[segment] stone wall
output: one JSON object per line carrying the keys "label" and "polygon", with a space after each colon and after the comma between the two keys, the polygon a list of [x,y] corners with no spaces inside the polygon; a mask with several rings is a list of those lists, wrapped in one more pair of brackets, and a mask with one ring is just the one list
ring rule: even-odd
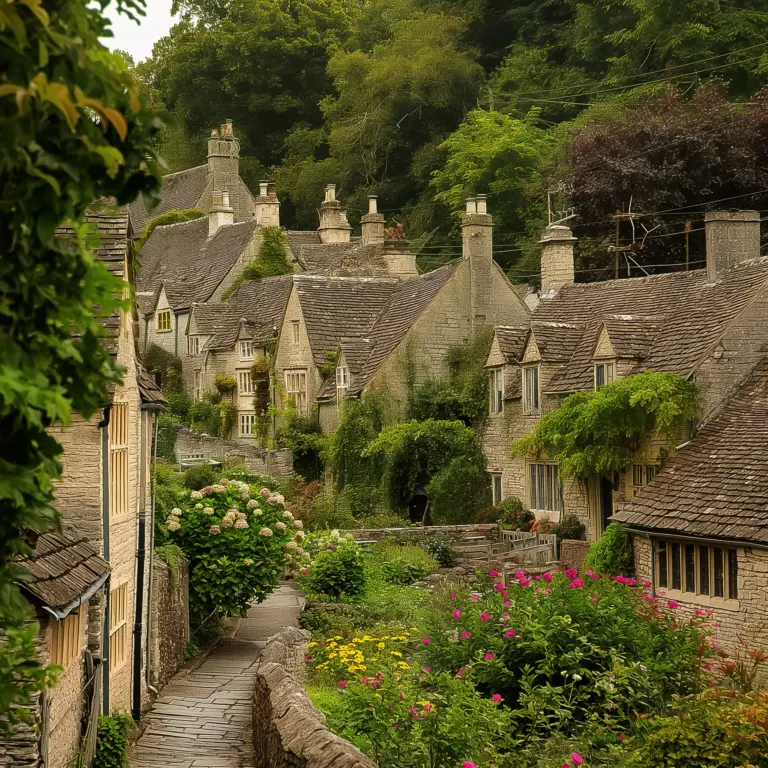
{"label": "stone wall", "polygon": [[500,530],[498,525],[494,523],[475,523],[477,524],[394,528],[357,529],[340,532],[344,534],[350,534],[358,541],[379,541],[389,536],[411,536],[415,538],[436,537],[449,537],[456,543],[460,543],[468,537],[486,535],[490,541],[500,542]]}
{"label": "stone wall", "polygon": [[270,641],[261,656],[256,673],[256,683],[253,704],[253,729],[256,760],[254,765],[265,768],[376,768],[375,764],[352,745],[326,728],[323,714],[315,708],[299,680],[303,678],[309,633],[295,628],[289,628]]}
{"label": "stone wall", "polygon": [[181,564],[175,569],[156,557],[153,564],[153,598],[151,628],[150,676],[153,687],[159,690],[166,684],[184,662],[184,651],[190,639],[189,614],[189,573],[187,564]]}
{"label": "stone wall", "polygon": [[194,432],[189,429],[180,429],[177,434],[176,445],[176,459],[183,455],[205,454],[229,464],[242,463],[249,470],[280,479],[287,479],[293,475],[293,458],[290,450],[286,449],[271,451],[253,444],[226,440]]}
{"label": "stone wall", "polygon": [[571,540],[562,540],[560,543],[560,561],[563,569],[571,568],[575,568],[581,571],[584,567],[584,564],[590,548],[590,543],[585,541]]}

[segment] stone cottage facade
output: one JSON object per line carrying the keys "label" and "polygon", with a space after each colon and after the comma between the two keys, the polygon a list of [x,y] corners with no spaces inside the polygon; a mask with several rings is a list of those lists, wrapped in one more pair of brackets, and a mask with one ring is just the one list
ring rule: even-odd
{"label": "stone cottage facade", "polygon": [[[760,257],[760,224],[757,212],[714,212],[706,215],[707,269],[596,283],[574,284],[573,259],[574,238],[565,226],[550,227],[542,237],[542,286],[539,302],[526,324],[507,322],[497,328],[487,363],[489,378],[489,415],[482,441],[489,468],[494,501],[516,496],[540,518],[554,521],[573,515],[585,522],[590,540],[599,538],[612,515],[654,478],[670,451],[665,441],[649,438],[627,470],[613,477],[593,477],[586,481],[561,482],[556,464],[543,456],[511,457],[511,442],[529,433],[544,414],[556,408],[568,394],[592,389],[642,371],[671,371],[696,381],[700,389],[704,416],[719,406],[735,383],[751,369],[768,344],[768,260]],[[681,433],[679,444],[691,437]]]}
{"label": "stone cottage facade", "polygon": [[717,631],[718,641],[734,650],[768,649],[765,633],[768,615],[768,359],[764,358],[726,396],[719,407],[703,422],[696,436],[669,459],[650,485],[643,488],[613,519],[628,524],[633,531],[637,577],[651,581],[655,591],[680,604],[678,610],[688,616],[700,611],[713,611],[720,625]]}

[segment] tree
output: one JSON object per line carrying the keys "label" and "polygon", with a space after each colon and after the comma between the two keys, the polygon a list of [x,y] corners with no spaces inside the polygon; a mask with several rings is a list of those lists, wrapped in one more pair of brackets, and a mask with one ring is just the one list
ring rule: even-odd
{"label": "tree", "polygon": [[[119,307],[123,286],[93,259],[86,244],[87,230],[78,223],[95,199],[112,198],[121,205],[143,192],[151,196],[159,188],[159,168],[149,143],[160,125],[136,95],[134,82],[122,60],[108,52],[99,41],[110,29],[101,12],[110,2],[102,0],[95,9],[77,0],[0,0],[0,261],[0,434],[0,631],[7,637],[0,657],[0,728],[11,727],[28,716],[24,708],[50,678],[35,659],[34,627],[24,628],[31,612],[18,586],[26,572],[12,559],[29,551],[28,534],[49,529],[58,523],[53,504],[53,483],[60,474],[61,448],[51,429],[68,423],[72,408],[88,417],[108,402],[108,388],[121,374],[100,341],[103,332],[98,317]],[[115,0],[124,13],[142,13],[144,0]],[[64,241],[54,235],[64,222],[74,227],[74,236]]]}

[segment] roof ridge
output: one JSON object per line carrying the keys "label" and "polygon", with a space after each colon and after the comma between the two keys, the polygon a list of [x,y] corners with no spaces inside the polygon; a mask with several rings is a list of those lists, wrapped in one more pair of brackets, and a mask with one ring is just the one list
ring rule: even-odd
{"label": "roof ridge", "polygon": [[208,167],[207,163],[203,164],[179,171],[164,175],[161,180],[169,179],[168,178],[181,175],[193,171]]}

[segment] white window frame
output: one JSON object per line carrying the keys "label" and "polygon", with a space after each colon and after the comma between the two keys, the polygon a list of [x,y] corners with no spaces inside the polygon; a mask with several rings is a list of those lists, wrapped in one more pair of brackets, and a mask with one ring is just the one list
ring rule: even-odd
{"label": "white window frame", "polygon": [[300,320],[291,320],[292,334],[292,340],[293,344],[298,344],[300,340]]}
{"label": "white window frame", "polygon": [[338,366],[336,370],[336,387],[340,390],[349,388],[349,369],[345,366]]}
{"label": "white window frame", "polygon": [[254,359],[254,354],[253,343],[250,341],[239,341],[240,357],[240,361],[249,361]]}
{"label": "white window frame", "polygon": [[502,473],[490,472],[491,480],[492,504],[496,507],[503,499],[503,477]]}
{"label": "white window frame", "polygon": [[128,588],[128,581],[112,589],[110,593],[109,615],[110,619],[109,632],[109,671],[113,672],[125,665],[128,661],[130,640],[128,616],[129,611]]}
{"label": "white window frame", "polygon": [[122,402],[116,402],[111,406],[108,432],[109,446],[109,515],[111,520],[117,520],[127,517],[129,513],[129,445],[130,407],[128,403]]}
{"label": "white window frame", "polygon": [[541,366],[538,364],[524,366],[522,370],[523,400],[523,413],[536,413],[540,411],[541,403]]}
{"label": "white window frame", "polygon": [[[594,364],[594,389],[597,390],[612,383],[616,380],[615,375],[616,370],[615,361],[602,361]],[[603,380],[602,383],[598,383],[601,376]]]}
{"label": "white window frame", "polygon": [[504,407],[504,371],[503,367],[490,368],[489,375],[489,410],[490,414],[496,414],[503,413]]}
{"label": "white window frame", "polygon": [[200,353],[200,338],[197,336],[191,335],[187,337],[188,345],[188,356],[198,356]]}
{"label": "white window frame", "polygon": [[550,462],[528,462],[526,469],[527,497],[529,502],[529,507],[532,511],[562,514],[564,506],[562,486],[560,480],[558,464]]}
{"label": "white window frame", "polygon": [[284,377],[286,396],[292,399],[296,406],[297,413],[304,415],[308,415],[307,400],[308,400],[307,389],[307,369],[290,369],[284,371]]}
{"label": "white window frame", "polygon": [[[156,332],[161,333],[170,332],[172,329],[172,321],[171,319],[172,313],[170,309],[162,309],[157,312],[156,319]],[[167,327],[164,327],[166,324],[163,320],[167,320]]]}
{"label": "white window frame", "polygon": [[238,391],[241,396],[246,395],[254,395],[253,378],[250,370],[246,371],[238,371]]}
{"label": "white window frame", "polygon": [[242,437],[252,437],[254,434],[254,429],[256,422],[256,417],[255,413],[240,413],[239,418],[239,435]]}
{"label": "white window frame", "polygon": [[[739,580],[738,549],[732,546],[707,544],[681,540],[652,538],[652,549],[654,561],[654,574],[655,588],[664,590],[666,595],[680,596],[695,602],[727,601],[737,601],[739,597]],[[691,557],[693,562],[693,578],[692,584],[688,567]],[[717,586],[720,580],[722,587]]]}

